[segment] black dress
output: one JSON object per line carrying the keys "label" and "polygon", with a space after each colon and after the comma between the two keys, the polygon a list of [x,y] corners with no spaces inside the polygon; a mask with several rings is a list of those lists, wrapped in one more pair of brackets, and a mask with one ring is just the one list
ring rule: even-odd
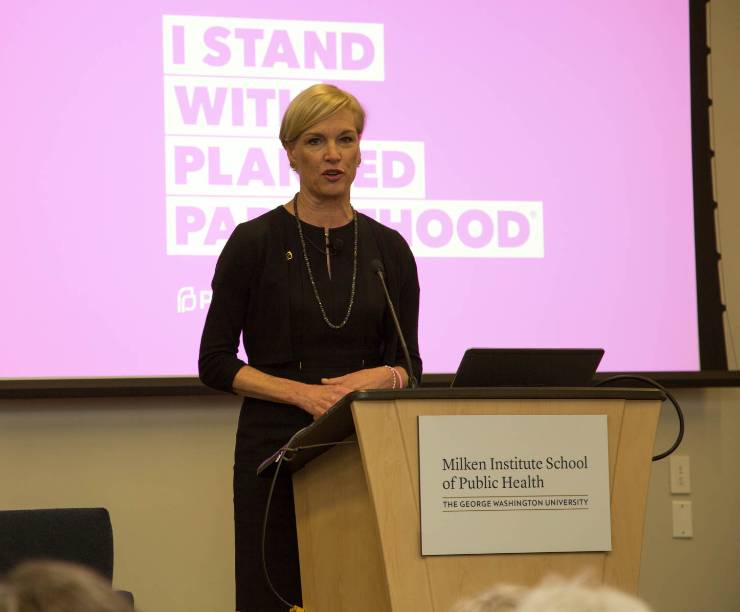
{"label": "black dress", "polygon": [[[203,335],[200,362],[201,378],[208,384],[226,390],[223,385],[243,365],[232,352],[230,360],[215,356],[235,344],[226,336],[244,332],[244,340],[251,365],[267,373],[316,385],[322,379],[385,363],[403,365],[399,354],[389,361],[389,317],[382,289],[370,263],[378,252],[384,253],[386,262],[394,260],[386,243],[390,230],[381,226],[368,231],[369,218],[358,215],[358,224],[364,228],[359,235],[355,292],[351,297],[354,256],[354,222],[330,231],[330,279],[327,268],[323,229],[303,223],[305,255],[298,236],[295,217],[281,207],[271,213],[271,237],[279,236],[280,252],[292,274],[277,273],[259,257],[270,248],[252,248],[258,239],[252,231],[251,241],[235,232],[220,259],[214,279],[214,294]],[[237,610],[267,612],[285,610],[264,580],[261,555],[262,524],[270,480],[256,477],[256,466],[285,443],[294,432],[312,422],[312,416],[295,406],[245,397],[240,414],[235,451],[234,489]],[[289,475],[279,476],[273,496],[266,540],[266,561],[272,582],[284,598],[293,603],[301,603],[300,582],[292,491]],[[255,333],[247,333],[249,322],[237,323],[248,317],[249,303],[266,301],[259,312],[269,313],[270,305],[283,300],[269,286],[288,284],[290,359],[285,361],[285,351],[275,346],[276,359],[263,355],[255,360],[249,349],[258,341],[251,335],[275,333],[275,345],[281,344],[281,322],[277,321]],[[404,320],[414,322],[409,341],[417,377],[421,369],[415,325],[418,309],[418,284],[412,259],[407,297],[416,295],[416,301],[403,309],[416,311]],[[334,330],[325,323],[307,272],[305,257],[309,260],[315,284],[328,319],[336,325],[342,321],[352,299],[352,310],[345,326]],[[230,265],[228,259],[239,260],[239,265]],[[233,242],[244,242],[238,249]]]}

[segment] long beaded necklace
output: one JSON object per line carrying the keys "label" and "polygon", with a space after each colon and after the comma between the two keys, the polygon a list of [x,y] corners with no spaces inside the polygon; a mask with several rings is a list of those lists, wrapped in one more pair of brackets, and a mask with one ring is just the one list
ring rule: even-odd
{"label": "long beaded necklace", "polygon": [[347,311],[341,323],[337,324],[331,322],[328,318],[317,288],[308,256],[298,209],[298,195],[297,193],[293,201],[295,217],[304,260],[307,268],[308,275],[313,291],[316,300],[320,309],[324,321],[331,329],[340,329],[344,327],[348,321],[354,302],[356,286],[357,270],[358,242],[358,221],[356,211],[352,208],[354,231],[353,264],[353,273],[351,287],[350,298]]}

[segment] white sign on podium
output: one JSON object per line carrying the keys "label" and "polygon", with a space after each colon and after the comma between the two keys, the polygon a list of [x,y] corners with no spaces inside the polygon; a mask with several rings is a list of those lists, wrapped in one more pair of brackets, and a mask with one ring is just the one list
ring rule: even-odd
{"label": "white sign on podium", "polygon": [[599,551],[611,550],[607,417],[603,415],[494,415],[460,416],[418,416],[422,555]]}

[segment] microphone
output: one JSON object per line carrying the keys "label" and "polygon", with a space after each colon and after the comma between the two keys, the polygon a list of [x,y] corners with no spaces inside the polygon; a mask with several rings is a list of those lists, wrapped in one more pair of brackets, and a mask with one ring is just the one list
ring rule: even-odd
{"label": "microphone", "polygon": [[409,384],[410,388],[416,388],[418,384],[415,378],[407,345],[393,304],[389,295],[384,275],[384,268],[382,262],[378,259],[371,260],[371,266],[374,272],[378,277],[383,288],[385,296],[397,333],[403,351],[406,364],[408,370]]}
{"label": "microphone", "polygon": [[336,238],[334,239],[330,239],[329,244],[329,249],[332,254],[335,255],[339,254],[342,250],[344,245],[342,238]]}

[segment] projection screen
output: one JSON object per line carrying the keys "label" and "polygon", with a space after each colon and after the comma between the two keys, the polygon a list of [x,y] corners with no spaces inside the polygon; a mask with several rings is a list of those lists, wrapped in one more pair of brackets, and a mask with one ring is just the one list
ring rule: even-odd
{"label": "projection screen", "polygon": [[688,5],[674,0],[610,2],[474,1],[447,3],[378,0],[368,3],[134,1],[123,5],[72,0],[65,2],[12,2],[4,8],[0,54],[2,151],[2,284],[6,294],[0,307],[0,378],[195,375],[199,342],[216,258],[233,227],[291,199],[298,187],[277,137],[281,115],[292,96],[315,82],[332,82],[354,93],[367,109],[368,121],[361,145],[363,162],[352,192],[352,206],[403,233],[416,256],[421,286],[420,345],[426,372],[453,372],[467,347],[604,347],[603,371],[696,370],[700,369],[694,238]]}

